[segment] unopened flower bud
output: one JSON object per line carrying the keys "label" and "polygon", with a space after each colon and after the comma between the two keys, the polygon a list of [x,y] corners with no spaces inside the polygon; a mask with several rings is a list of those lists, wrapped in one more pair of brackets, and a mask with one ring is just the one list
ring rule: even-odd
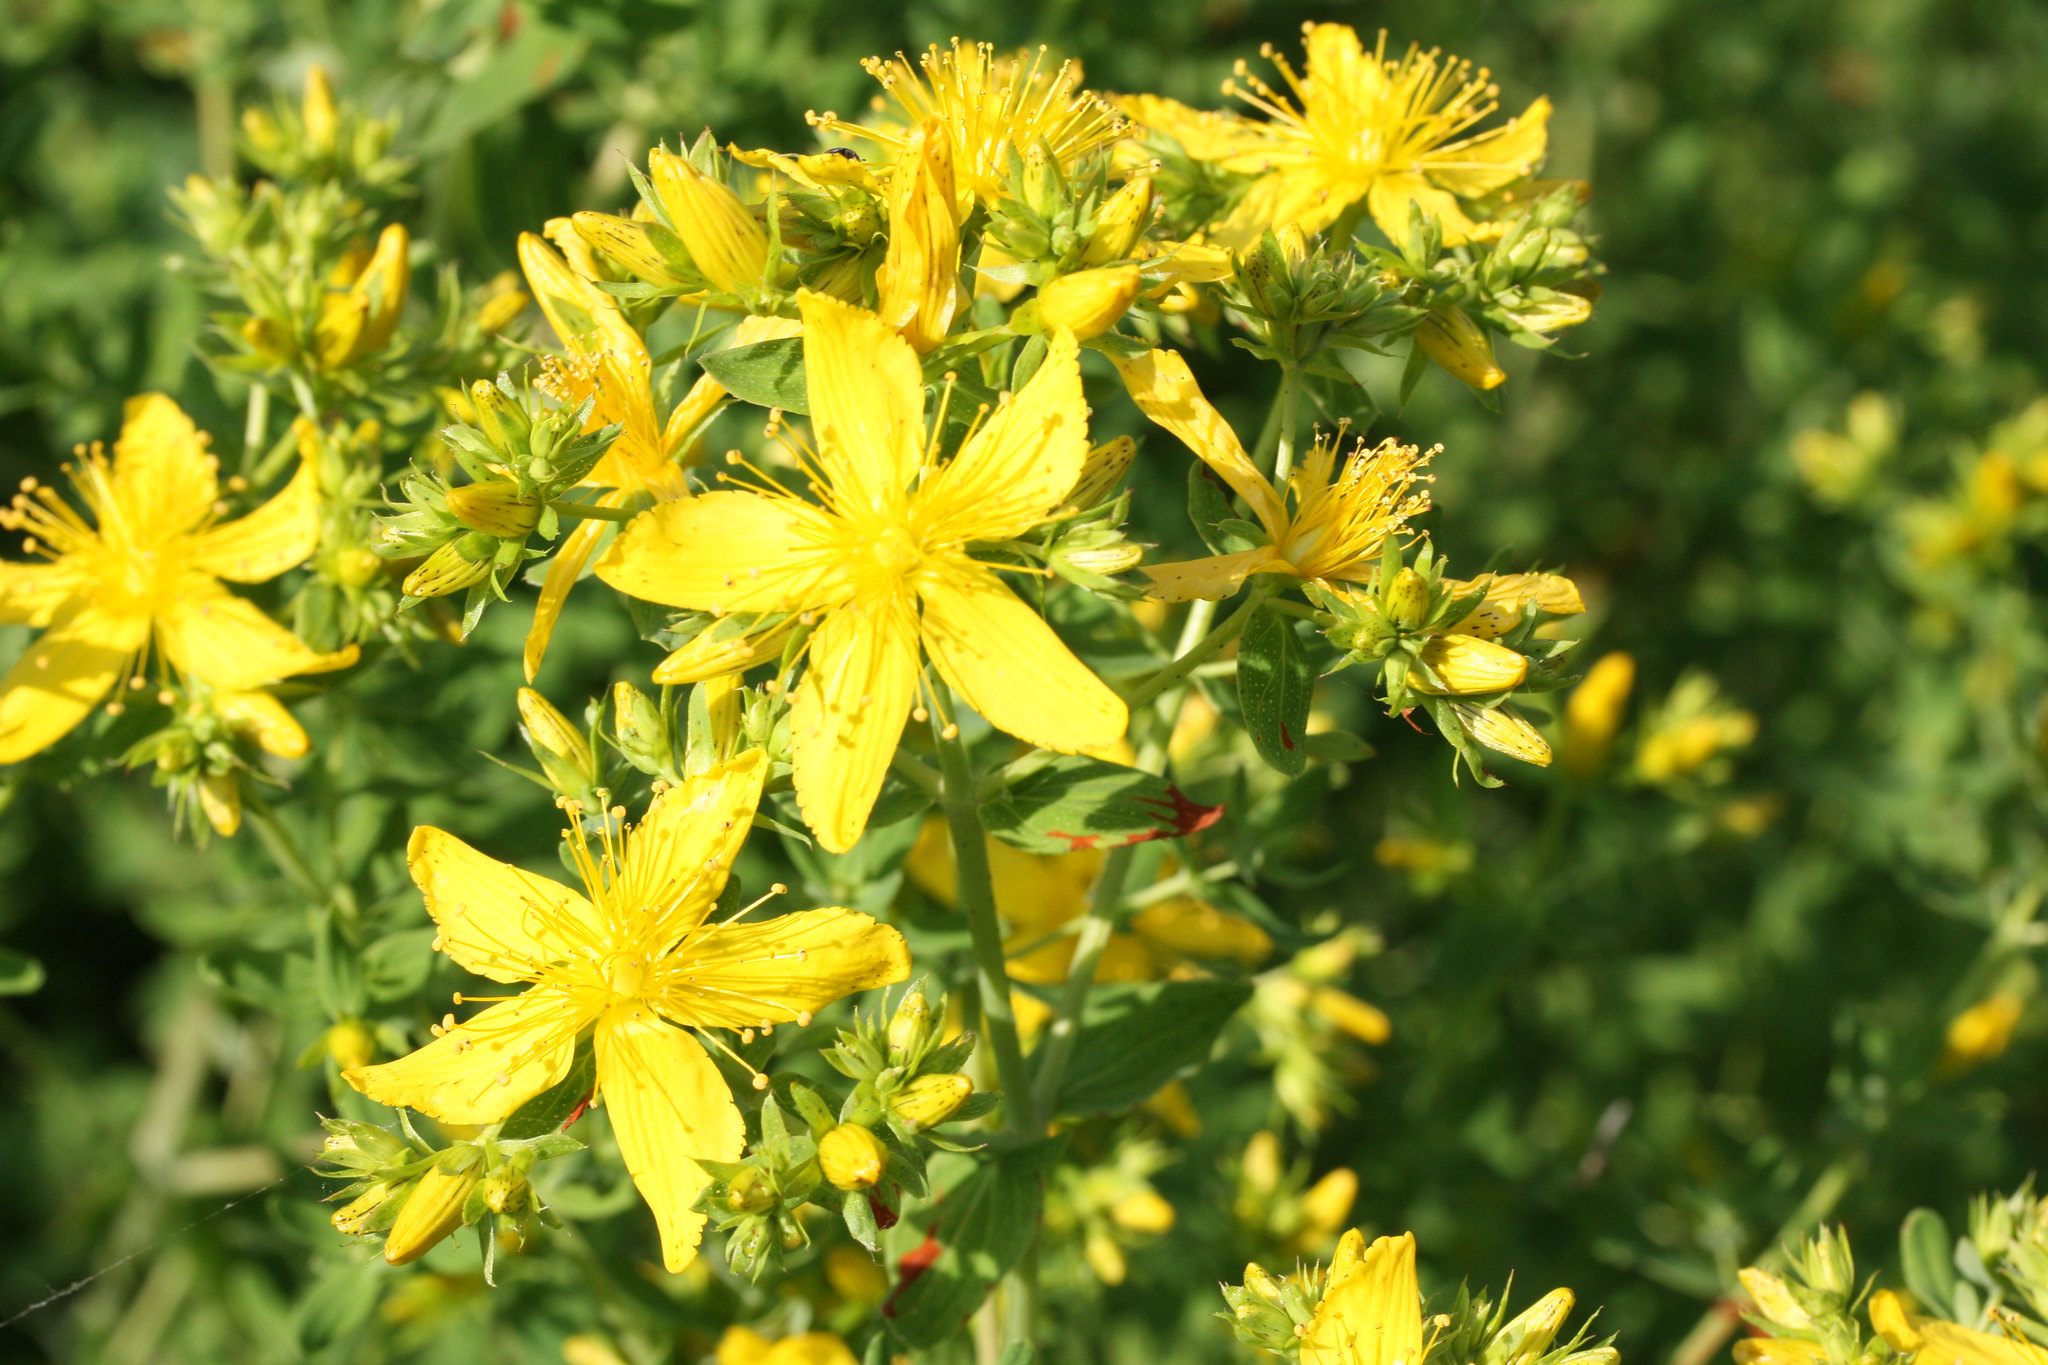
{"label": "unopened flower bud", "polygon": [[401,1182],[381,1182],[371,1186],[331,1215],[331,1222],[337,1231],[350,1235],[376,1231],[380,1216],[388,1217],[391,1213],[390,1205],[393,1195],[403,1187]]}
{"label": "unopened flower bud", "polygon": [[1093,508],[1108,499],[1114,492],[1133,460],[1136,448],[1136,441],[1126,434],[1089,450],[1080,475],[1066,499],[1066,505],[1082,511]]}
{"label": "unopened flower bud", "polygon": [[231,837],[238,831],[241,821],[242,807],[239,777],[234,771],[218,772],[202,772],[193,787],[200,808],[212,829],[223,837]]}
{"label": "unopened flower bud", "polygon": [[836,1188],[847,1191],[867,1190],[880,1182],[887,1165],[887,1152],[873,1131],[859,1124],[841,1124],[828,1132],[818,1143],[818,1158],[825,1177]]}
{"label": "unopened flower bud", "polygon": [[1575,1296],[1568,1288],[1558,1288],[1547,1294],[1502,1327],[1482,1353],[1480,1365],[1530,1365],[1545,1353],[1574,1306]]}
{"label": "unopened flower bud", "polygon": [[919,1048],[924,1040],[930,1020],[930,1007],[922,988],[913,988],[899,1003],[892,1015],[887,1029],[886,1040],[892,1057],[907,1056]]}
{"label": "unopened flower bud", "polygon": [[1564,708],[1563,756],[1566,767],[1583,778],[1597,771],[1604,762],[1621,722],[1634,679],[1635,665],[1631,655],[1614,651],[1596,661],[1567,699]]}
{"label": "unopened flower bud", "polygon": [[1432,638],[1421,649],[1420,662],[1437,677],[1434,682],[1420,669],[1409,676],[1415,691],[1431,694],[1465,695],[1507,691],[1526,681],[1528,666],[1526,656],[1488,640],[1462,635],[1445,635]]}
{"label": "unopened flower bud", "polygon": [[495,481],[457,486],[447,490],[446,501],[449,512],[468,528],[499,538],[523,537],[532,532],[540,519],[541,507],[539,499],[519,493],[517,485]]}
{"label": "unopened flower bud", "polygon": [[1128,258],[1142,235],[1150,215],[1152,196],[1152,183],[1149,177],[1140,176],[1132,179],[1115,195],[1102,205],[1097,213],[1095,227],[1083,249],[1079,264],[1086,270],[1104,266]]}
{"label": "unopened flower bud", "polygon": [[384,1255],[389,1264],[400,1265],[416,1260],[462,1225],[463,1208],[477,1181],[481,1155],[472,1149],[446,1154],[414,1186],[385,1240]]}
{"label": "unopened flower bud", "polygon": [[1950,1070],[1959,1070],[1993,1060],[2006,1050],[2024,1012],[2024,997],[2011,991],[2000,991],[1962,1011],[1950,1021],[1946,1031],[1943,1064]]}
{"label": "unopened flower bud", "polygon": [[778,1200],[764,1172],[755,1167],[748,1167],[737,1174],[728,1182],[725,1203],[734,1211],[743,1213],[760,1212],[773,1207]]}
{"label": "unopened flower bud", "polygon": [[344,1071],[371,1064],[375,1057],[375,1039],[373,1034],[359,1019],[347,1018],[336,1022],[326,1031],[324,1042],[327,1053],[340,1069]]}
{"label": "unopened flower bud", "polygon": [[521,687],[516,696],[524,737],[554,788],[566,795],[576,795],[597,784],[599,779],[595,757],[586,736],[540,693],[530,687]]}
{"label": "unopened flower bud", "polygon": [[1399,570],[1385,595],[1382,615],[1391,623],[1403,629],[1412,629],[1419,625],[1429,608],[1432,596],[1427,580],[1412,567],[1404,566]]}
{"label": "unopened flower bud", "polygon": [[482,1182],[484,1203],[494,1214],[517,1214],[527,1205],[531,1191],[524,1170],[516,1164],[507,1163],[490,1172]]}
{"label": "unopened flower bud", "polygon": [[669,733],[658,706],[630,682],[620,681],[614,685],[614,732],[621,752],[634,767],[645,773],[660,774],[672,767],[672,749]]}
{"label": "unopened flower bud", "polygon": [[1036,302],[1039,324],[1048,331],[1063,329],[1071,331],[1078,340],[1087,340],[1109,330],[1124,314],[1138,295],[1141,282],[1137,265],[1123,265],[1084,271],[1052,281],[1040,289]]}
{"label": "unopened flower bud", "polygon": [[1142,1188],[1120,1198],[1109,1210],[1110,1221],[1124,1231],[1144,1235],[1163,1235],[1176,1225],[1176,1213],[1172,1205],[1155,1191]]}
{"label": "unopened flower bud", "polygon": [[966,1076],[953,1073],[939,1073],[919,1077],[897,1093],[891,1103],[891,1110],[910,1128],[920,1131],[944,1123],[956,1113],[973,1093],[973,1082]]}
{"label": "unopened flower bud", "polygon": [[768,241],[762,225],[724,182],[706,176],[685,159],[658,148],[649,154],[650,181],[691,262],[716,289],[730,294],[758,285],[768,261]]}
{"label": "unopened flower bud", "polygon": [[1459,380],[1478,390],[1490,390],[1501,385],[1507,377],[1496,361],[1491,341],[1485,331],[1460,308],[1450,307],[1429,313],[1417,328],[1416,340],[1430,359]]}
{"label": "unopened flower bud", "polygon": [[488,554],[473,558],[463,552],[469,536],[462,536],[441,545],[407,576],[401,586],[407,596],[418,598],[443,596],[464,590],[487,577],[492,566]]}
{"label": "unopened flower bud", "polygon": [[1784,1281],[1771,1273],[1754,1267],[1746,1267],[1738,1272],[1738,1277],[1754,1303],[1759,1315],[1773,1324],[1796,1331],[1811,1329],[1814,1320],[1806,1309],[1800,1305]]}

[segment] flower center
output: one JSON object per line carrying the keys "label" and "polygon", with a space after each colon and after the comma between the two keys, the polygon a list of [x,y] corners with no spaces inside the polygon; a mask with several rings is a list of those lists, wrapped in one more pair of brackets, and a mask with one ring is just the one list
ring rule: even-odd
{"label": "flower center", "polygon": [[868,545],[868,553],[875,563],[884,573],[893,577],[902,577],[916,566],[922,556],[919,546],[904,526],[896,524],[882,528]]}
{"label": "flower center", "polygon": [[638,955],[625,952],[614,952],[607,956],[602,967],[605,984],[616,1002],[637,1000],[645,989],[647,978],[647,963]]}

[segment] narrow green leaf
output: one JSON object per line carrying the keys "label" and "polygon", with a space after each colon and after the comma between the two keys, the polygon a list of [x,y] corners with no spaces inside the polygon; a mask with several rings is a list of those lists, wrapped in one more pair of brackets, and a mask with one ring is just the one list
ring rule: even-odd
{"label": "narrow green leaf", "polygon": [[1075,1044],[1054,1109],[1061,1114],[1116,1113],[1143,1102],[1174,1078],[1200,1065],[1208,1056],[1219,1033],[1252,992],[1248,982],[1201,980],[1099,987],[1094,993]]}
{"label": "narrow green leaf", "polygon": [[953,1336],[995,1283],[1013,1266],[1036,1234],[1042,1207],[1044,1174],[1065,1143],[1057,1138],[975,1161],[970,1171],[942,1194],[931,1233],[932,1245],[921,1252],[931,1258],[912,1278],[909,1271],[882,1310],[896,1338],[912,1348],[928,1348]]}
{"label": "narrow green leaf", "polygon": [[1900,1233],[1901,1264],[1906,1288],[1932,1311],[1945,1313],[1954,1300],[1957,1281],[1953,1260],[1953,1241],[1943,1218],[1931,1208],[1915,1208],[1903,1221]]}
{"label": "narrow green leaf", "polygon": [[1294,777],[1307,767],[1306,729],[1315,675],[1291,619],[1263,609],[1252,616],[1240,642],[1237,675],[1238,690],[1246,729],[1261,757],[1274,769]]}

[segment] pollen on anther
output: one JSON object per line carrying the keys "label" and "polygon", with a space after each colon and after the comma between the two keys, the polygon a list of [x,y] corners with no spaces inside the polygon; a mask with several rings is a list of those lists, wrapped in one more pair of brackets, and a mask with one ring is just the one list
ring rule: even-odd
{"label": "pollen on anther", "polygon": [[766,1090],[769,1085],[769,1078],[764,1074],[756,1073],[753,1078],[752,1085],[755,1090]]}
{"label": "pollen on anther", "polygon": [[163,689],[158,692],[155,699],[159,704],[167,707],[173,705],[176,700],[175,694],[168,689]]}
{"label": "pollen on anther", "polygon": [[808,1027],[812,1022],[814,1017],[811,1011],[805,1010],[799,1012],[796,1018],[796,1022],[799,1027]]}
{"label": "pollen on anther", "polygon": [[741,1040],[743,1045],[750,1044],[755,1041],[756,1035],[754,1029],[748,1028],[741,1031]]}

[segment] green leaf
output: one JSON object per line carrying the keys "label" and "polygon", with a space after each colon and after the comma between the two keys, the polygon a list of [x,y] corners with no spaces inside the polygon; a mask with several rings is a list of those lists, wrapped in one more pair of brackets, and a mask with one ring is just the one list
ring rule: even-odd
{"label": "green leaf", "polygon": [[1098,987],[1092,996],[1054,1107],[1061,1114],[1118,1113],[1145,1101],[1169,1081],[1205,1062],[1219,1033],[1252,992],[1249,982],[1202,980]]}
{"label": "green leaf", "polygon": [[1062,755],[1017,781],[982,809],[987,830],[1008,844],[1029,852],[1052,854],[1123,846],[1164,837],[1179,837],[1207,827],[1220,818],[1222,807],[1195,804],[1165,779],[1084,755]]}
{"label": "green leaf", "polygon": [[0,997],[32,994],[41,988],[46,978],[44,966],[39,960],[7,948],[0,948]]}
{"label": "green leaf", "polygon": [[803,338],[795,337],[759,342],[704,354],[698,361],[707,374],[741,400],[760,406],[800,413],[809,412],[807,384],[803,355]]}
{"label": "green leaf", "polygon": [[362,951],[362,986],[369,998],[376,1001],[387,1001],[415,995],[424,984],[434,961],[432,943],[438,931],[430,927],[400,931],[383,936]]}
{"label": "green leaf", "polygon": [[880,1232],[875,1214],[865,1191],[855,1191],[844,1194],[841,1211],[843,1219],[850,1235],[871,1254],[878,1254]]}
{"label": "green leaf", "polygon": [[562,1081],[528,1101],[506,1119],[499,1135],[503,1140],[522,1140],[558,1132],[592,1093],[595,1081],[594,1050],[588,1040],[580,1043],[568,1072]]}
{"label": "green leaf", "polygon": [[920,1273],[903,1281],[883,1309],[892,1331],[901,1342],[913,1348],[929,1348],[957,1334],[962,1323],[980,1304],[992,1286],[1013,1266],[1036,1235],[1042,1207],[1044,1175],[1064,1145],[1063,1137],[1018,1148],[975,1162],[969,1172],[942,1194],[931,1233],[936,1255]]}
{"label": "green leaf", "polygon": [[1374,757],[1376,748],[1361,737],[1348,731],[1333,730],[1307,735],[1303,745],[1310,757],[1327,762],[1355,762]]}
{"label": "green leaf", "polygon": [[1245,628],[1239,647],[1237,682],[1245,727],[1261,757],[1272,767],[1290,776],[1298,776],[1307,768],[1306,729],[1314,682],[1314,672],[1291,618],[1260,609]]}
{"label": "green leaf", "polygon": [[1218,476],[1204,463],[1197,461],[1190,464],[1188,478],[1188,503],[1191,522],[1207,548],[1214,554],[1236,553],[1251,548],[1260,543],[1260,538],[1246,532],[1258,532],[1257,528],[1239,518],[1232,504],[1229,491]]}
{"label": "green leaf", "polygon": [[1947,1313],[1954,1300],[1957,1282],[1953,1258],[1954,1244],[1943,1218],[1931,1208],[1915,1208],[1903,1221],[1900,1233],[1901,1264],[1906,1288],[1932,1312]]}

